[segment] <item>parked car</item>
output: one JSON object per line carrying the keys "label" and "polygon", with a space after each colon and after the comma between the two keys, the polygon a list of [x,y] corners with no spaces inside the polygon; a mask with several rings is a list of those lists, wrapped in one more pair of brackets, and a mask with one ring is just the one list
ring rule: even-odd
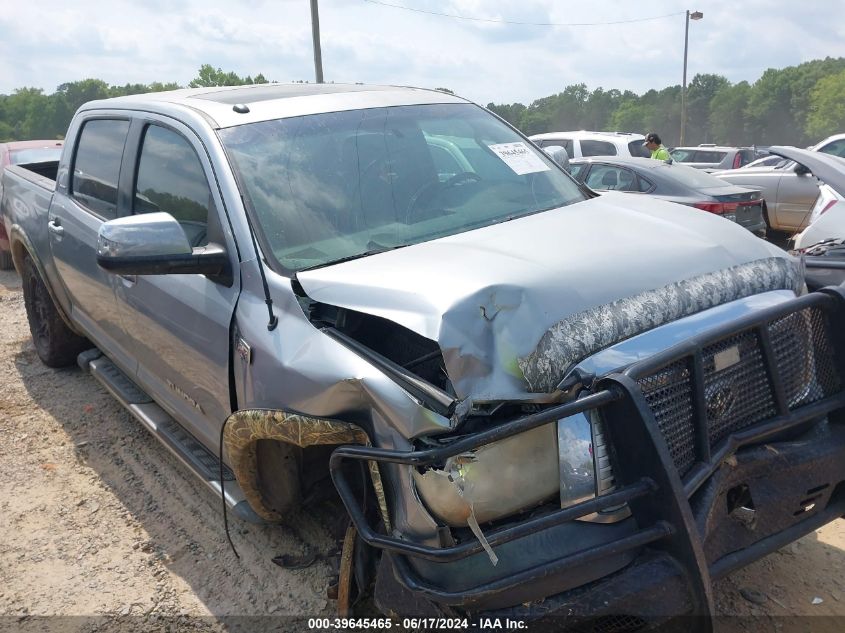
{"label": "parked car", "polygon": [[570,158],[577,158],[595,156],[632,156],[649,157],[651,153],[642,146],[645,138],[642,134],[614,132],[597,132],[580,130],[579,131],[542,133],[529,137],[538,147],[557,146],[563,146]]}
{"label": "parked car", "polygon": [[819,194],[810,212],[808,226],[794,237],[794,248],[805,249],[825,240],[838,240],[845,239],[845,161],[838,157],[813,150],[807,150],[790,147],[773,147],[772,151],[786,159],[802,166],[814,175],[818,181]]}
{"label": "parked car", "polygon": [[648,196],[697,208],[736,222],[745,228],[759,235],[765,235],[766,224],[762,214],[763,200],[759,190],[732,185],[701,171],[680,164],[642,158],[597,158],[571,160],[570,169],[573,176],[591,189],[597,191],[621,191]]}
{"label": "parked car", "polygon": [[[55,179],[56,173],[51,171],[50,163],[57,163],[62,150],[62,141],[50,140],[31,140],[0,143],[0,176],[6,166],[13,164],[20,164],[29,165],[31,171],[38,171],[37,164],[48,164],[46,176]],[[13,265],[10,249],[8,236],[2,222],[0,222],[0,269],[5,270],[11,269]],[[0,179],[0,201],[3,194],[2,179]]]}
{"label": "parked car", "polygon": [[757,156],[754,149],[749,147],[731,147],[717,146],[713,144],[703,144],[693,147],[675,147],[669,151],[674,161],[685,164],[691,167],[708,170],[717,170],[736,169],[744,166],[755,160]]}
{"label": "parked car", "polygon": [[713,175],[731,184],[759,189],[764,199],[764,216],[769,229],[793,233],[803,230],[808,224],[811,210],[819,194],[818,181],[806,168],[789,160],[782,160],[773,165],[714,172]]}
{"label": "parked car", "polygon": [[811,148],[812,150],[840,157],[845,157],[845,134],[835,134],[823,140]]}
{"label": "parked car", "polygon": [[242,519],[280,521],[335,489],[352,522],[343,550],[339,593],[372,586],[375,606],[388,613],[456,618],[503,612],[524,619],[552,614],[641,618],[648,629],[679,612],[692,611],[708,627],[715,612],[710,582],[845,514],[844,346],[831,324],[845,317],[845,296],[835,292],[806,294],[799,260],[711,213],[643,196],[609,192],[599,197],[577,183],[520,133],[479,106],[441,91],[336,84],[273,84],[136,95],[87,103],[73,117],[55,183],[17,165],[5,169],[3,208],[36,352],[50,367],[76,363],[90,373]]}
{"label": "parked car", "polygon": [[784,163],[788,160],[778,155],[765,155],[741,167],[740,169],[750,169],[758,167],[768,167],[777,165],[781,163]]}

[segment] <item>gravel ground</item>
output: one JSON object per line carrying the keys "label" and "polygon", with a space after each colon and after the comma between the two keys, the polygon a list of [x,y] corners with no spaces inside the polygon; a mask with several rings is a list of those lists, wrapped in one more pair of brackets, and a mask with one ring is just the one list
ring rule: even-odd
{"label": "gravel ground", "polygon": [[[270,562],[274,555],[329,551],[335,542],[325,527],[334,515],[326,508],[287,527],[257,527],[231,519],[232,537],[241,557],[236,559],[224,537],[219,499],[207,490],[92,379],[75,368],[53,370],[41,365],[30,340],[18,277],[14,272],[0,271],[0,414],[2,491],[0,512],[0,630],[148,631],[221,630],[227,616],[294,615],[333,615],[334,603],[325,598],[332,573],[327,563],[319,562],[304,570],[285,570]],[[783,630],[842,631],[845,620],[831,618],[801,619],[799,629],[789,628],[785,615],[845,616],[845,522],[839,520],[719,582],[715,592],[721,616],[757,616],[727,618],[720,622],[720,630]],[[39,616],[97,616],[45,619]],[[247,630],[259,628],[251,620]]]}

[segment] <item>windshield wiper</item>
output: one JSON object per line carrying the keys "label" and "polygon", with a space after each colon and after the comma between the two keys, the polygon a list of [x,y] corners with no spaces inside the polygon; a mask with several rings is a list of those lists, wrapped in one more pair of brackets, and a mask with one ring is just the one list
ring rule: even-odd
{"label": "windshield wiper", "polygon": [[404,244],[389,246],[379,244],[371,240],[367,245],[367,249],[363,252],[347,256],[326,262],[318,264],[301,269],[301,271],[308,271],[353,260],[358,259],[372,255],[381,253],[406,247],[409,244]]}

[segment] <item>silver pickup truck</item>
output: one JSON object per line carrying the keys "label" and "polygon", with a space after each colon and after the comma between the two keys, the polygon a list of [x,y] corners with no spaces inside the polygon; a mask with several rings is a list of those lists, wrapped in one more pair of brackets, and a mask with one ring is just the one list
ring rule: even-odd
{"label": "silver pickup truck", "polygon": [[[83,105],[74,117],[54,179],[13,166],[5,171],[2,210],[37,352],[49,367],[79,363],[225,500],[225,507],[246,520],[281,521],[327,489],[343,502],[350,518],[340,575],[344,609],[351,593],[373,591],[375,605],[390,614],[469,617],[484,613],[521,617],[618,618],[638,626],[682,613],[713,615],[712,581],[845,514],[845,427],[843,423],[843,293],[835,287],[807,293],[800,262],[729,221],[688,207],[614,192],[598,197],[578,184],[520,133],[476,104],[441,92],[405,88],[331,85],[266,85],[192,90],[117,98]],[[706,631],[713,622],[705,616],[692,625]]]}

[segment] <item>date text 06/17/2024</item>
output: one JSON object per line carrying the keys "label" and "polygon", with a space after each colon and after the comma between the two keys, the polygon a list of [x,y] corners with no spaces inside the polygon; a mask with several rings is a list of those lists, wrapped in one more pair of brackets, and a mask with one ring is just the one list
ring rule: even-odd
{"label": "date text 06/17/2024", "polygon": [[389,618],[308,618],[308,630],[390,630],[394,627],[398,630],[472,630],[483,631],[506,630],[528,630],[527,623],[521,620],[506,618],[484,617],[474,620],[466,618],[402,618],[400,629],[400,622],[394,621]]}

